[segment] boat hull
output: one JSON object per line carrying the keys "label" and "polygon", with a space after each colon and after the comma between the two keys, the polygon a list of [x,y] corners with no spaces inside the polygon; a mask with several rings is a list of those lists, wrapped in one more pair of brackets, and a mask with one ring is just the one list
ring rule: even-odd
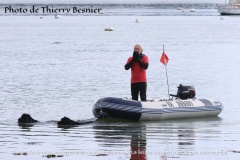
{"label": "boat hull", "polygon": [[217,9],[220,14],[223,15],[240,15],[240,8],[234,8],[222,7],[224,8],[219,8]]}
{"label": "boat hull", "polygon": [[220,114],[223,109],[222,103],[214,99],[198,99],[176,100],[159,100],[151,102],[143,102],[128,100],[120,98],[107,97],[98,100],[93,107],[93,113],[95,117],[99,117],[100,113],[103,112],[107,115],[112,118],[116,118],[139,121],[158,120],[176,119],[183,118],[194,118],[199,117],[216,116]]}

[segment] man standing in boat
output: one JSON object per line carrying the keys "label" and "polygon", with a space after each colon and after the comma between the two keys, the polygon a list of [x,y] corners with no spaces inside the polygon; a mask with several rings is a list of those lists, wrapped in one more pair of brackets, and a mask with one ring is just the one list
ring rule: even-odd
{"label": "man standing in boat", "polygon": [[141,101],[147,101],[146,94],[147,86],[146,69],[147,69],[149,64],[148,59],[148,57],[142,53],[142,49],[141,45],[138,44],[134,46],[134,49],[133,56],[129,57],[125,66],[125,69],[128,70],[131,68],[131,90],[132,100],[134,100],[138,101],[138,96],[140,91],[140,95]]}

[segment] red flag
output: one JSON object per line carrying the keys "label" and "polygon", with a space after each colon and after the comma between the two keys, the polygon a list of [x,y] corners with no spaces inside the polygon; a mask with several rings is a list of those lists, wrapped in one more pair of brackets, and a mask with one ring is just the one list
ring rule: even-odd
{"label": "red flag", "polygon": [[160,59],[160,63],[161,61],[164,65],[168,65],[167,64],[169,60],[168,56],[163,52],[161,58]]}

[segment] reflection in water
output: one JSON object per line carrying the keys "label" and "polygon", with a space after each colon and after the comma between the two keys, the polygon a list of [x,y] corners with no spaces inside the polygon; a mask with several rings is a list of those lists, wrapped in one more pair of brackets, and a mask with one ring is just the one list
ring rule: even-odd
{"label": "reflection in water", "polygon": [[182,145],[194,145],[195,141],[195,136],[194,125],[193,127],[190,123],[190,125],[187,129],[185,126],[180,128],[179,130],[178,128],[178,142],[179,140],[178,144],[180,149],[185,147],[182,147]]}
{"label": "reflection in water", "polygon": [[19,123],[18,122],[18,126],[23,130],[20,131],[25,131],[30,132],[31,131],[31,127],[35,126],[34,125],[34,123],[23,124]]}
{"label": "reflection in water", "polygon": [[146,147],[147,143],[146,138],[146,127],[145,125],[140,123],[141,122],[136,122],[132,123],[127,123],[126,124],[120,123],[115,123],[96,125],[92,127],[95,129],[96,136],[95,134],[96,141],[105,143],[101,144],[107,147],[118,144],[119,145],[126,146],[126,145],[130,146],[130,160],[146,160],[147,156],[146,155]]}
{"label": "reflection in water", "polygon": [[63,130],[64,131],[69,129],[78,127],[80,125],[57,125],[57,128],[59,128]]}
{"label": "reflection in water", "polygon": [[[18,124],[21,131],[24,132],[22,139],[18,143],[29,145],[34,145],[39,148],[45,144],[44,140],[51,135],[51,139],[49,139],[49,143],[58,144],[62,150],[69,149],[70,146],[74,149],[95,151],[91,153],[96,156],[108,156],[110,160],[111,158],[119,160],[125,159],[136,160],[156,159],[165,160],[175,158],[182,158],[184,159],[191,156],[190,152],[212,149],[207,146],[209,142],[216,142],[222,131],[215,128],[221,126],[221,119],[217,117],[213,118],[163,121],[143,122],[121,121],[98,121],[92,124],[76,126],[64,126],[63,128],[59,126],[54,122],[40,122],[36,124]],[[65,141],[64,144],[58,141],[60,135]],[[17,143],[13,140],[8,138],[7,142],[14,141],[11,143]],[[39,137],[36,139],[32,135],[35,135]],[[97,144],[97,147],[92,146],[92,144]],[[201,147],[197,146],[201,141]],[[82,144],[78,143],[81,138]],[[97,152],[99,151],[103,151],[103,153]],[[30,147],[25,147],[30,150]],[[54,139],[54,134],[56,138]]]}
{"label": "reflection in water", "polygon": [[[177,130],[178,135],[178,148],[184,150],[193,150],[195,149],[196,133],[199,133],[198,129],[202,128],[202,127],[206,128],[203,126],[205,122],[206,123],[210,123],[208,122],[214,123],[214,121],[216,122],[221,121],[221,118],[217,117],[205,117],[207,118],[195,119],[191,119],[181,120],[179,126]],[[220,124],[218,123],[216,123],[215,126]],[[206,130],[205,128],[204,130]],[[187,124],[189,125],[186,125]]]}
{"label": "reflection in water", "polygon": [[[217,117],[212,117],[210,118],[192,119],[164,121],[160,122],[107,122],[96,124],[93,127],[95,135],[95,141],[101,146],[113,150],[119,148],[122,152],[127,150],[130,152],[129,157],[130,160],[137,160],[156,159],[156,156],[158,156],[160,160],[165,160],[173,158],[177,158],[189,156],[195,151],[203,149],[196,146],[196,142],[199,140],[199,136],[205,135],[205,132],[216,133],[216,131],[211,127],[212,125],[217,126],[221,124],[221,118]],[[208,137],[209,140],[214,141],[213,137]],[[147,136],[149,138],[147,141]]]}
{"label": "reflection in water", "polygon": [[137,132],[132,133],[130,147],[131,145],[131,155],[130,160],[146,160],[146,147],[147,143],[146,138],[146,127],[145,125],[141,125],[136,131]]}

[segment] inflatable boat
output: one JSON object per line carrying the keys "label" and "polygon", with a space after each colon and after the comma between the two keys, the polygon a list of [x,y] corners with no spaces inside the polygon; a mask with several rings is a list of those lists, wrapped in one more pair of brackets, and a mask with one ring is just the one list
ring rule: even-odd
{"label": "inflatable boat", "polygon": [[99,117],[100,114],[109,116],[107,117],[116,118],[139,121],[146,120],[162,120],[184,118],[191,118],[211,116],[216,116],[220,114],[223,109],[223,106],[221,102],[215,99],[195,99],[195,90],[193,86],[185,86],[179,85],[177,95],[170,95],[173,97],[169,99],[161,99],[149,100],[145,102],[136,101],[128,99],[109,97],[101,98],[94,104],[93,109],[93,113],[95,117]]}

